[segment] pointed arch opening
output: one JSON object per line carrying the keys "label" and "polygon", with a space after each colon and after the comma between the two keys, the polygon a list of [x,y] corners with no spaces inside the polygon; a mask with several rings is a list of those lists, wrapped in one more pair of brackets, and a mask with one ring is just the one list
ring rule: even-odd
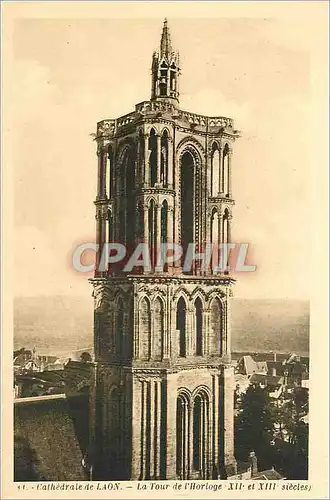
{"label": "pointed arch opening", "polygon": [[202,479],[207,478],[207,459],[209,444],[209,434],[208,430],[209,422],[209,399],[207,394],[203,391],[201,391],[195,396],[193,404],[193,469],[199,472]]}
{"label": "pointed arch opening", "polygon": [[195,310],[195,347],[196,351],[195,351],[197,356],[202,356],[203,354],[203,305],[201,299],[197,297],[194,304]]}
{"label": "pointed arch opening", "polygon": [[144,180],[144,174],[143,169],[145,154],[145,145],[144,136],[142,130],[139,131],[138,144],[138,156],[137,160],[138,165],[137,174],[137,182],[139,185],[143,184]]}
{"label": "pointed arch opening", "polygon": [[155,201],[152,199],[149,204],[148,213],[148,224],[149,232],[148,236],[149,248],[151,260],[151,265],[153,269],[156,262],[157,255],[156,257],[156,248],[157,244],[156,240],[157,230],[156,224],[157,226],[156,208]]}
{"label": "pointed arch opening", "polygon": [[223,166],[222,170],[223,182],[223,188],[222,190],[225,196],[228,197],[229,191],[229,148],[228,144],[226,144],[223,151]]}
{"label": "pointed arch opening", "polygon": [[149,162],[149,172],[150,186],[153,186],[152,187],[156,184],[157,180],[157,140],[156,133],[154,128],[152,128],[150,132],[150,134],[148,144],[149,142],[148,147],[150,151]]}
{"label": "pointed arch opening", "polygon": [[167,86],[168,70],[168,66],[166,62],[164,61],[163,61],[160,66],[160,81],[159,85],[160,95],[161,97],[165,97],[167,94]]}
{"label": "pointed arch opening", "polygon": [[211,216],[211,233],[212,255],[212,269],[214,270],[218,266],[219,260],[219,218],[218,213],[216,208],[214,208],[214,209]]}
{"label": "pointed arch opening", "polygon": [[120,242],[124,243],[131,244],[134,238],[135,228],[135,169],[134,152],[132,147],[126,147],[119,165],[118,180],[119,213],[118,214],[119,220],[118,237]]}
{"label": "pointed arch opening", "polygon": [[187,398],[185,394],[181,394],[177,397],[176,418],[176,434],[177,438],[176,445],[176,468],[177,476],[181,479],[186,479],[187,477],[189,457],[188,450],[189,421],[189,403]]}
{"label": "pointed arch opening", "polygon": [[223,219],[223,230],[222,241],[225,245],[226,244],[230,243],[229,238],[229,211],[227,208],[224,210]]}
{"label": "pointed arch opening", "polygon": [[220,190],[220,173],[221,169],[220,162],[220,153],[218,147],[216,143],[214,143],[212,148],[211,171],[211,196],[215,198],[218,194]]}
{"label": "pointed arch opening", "polygon": [[176,318],[176,328],[179,332],[179,357],[186,357],[186,303],[183,297],[180,297],[177,305]]}
{"label": "pointed arch opening", "polygon": [[137,241],[143,241],[144,231],[144,210],[142,202],[140,201],[137,206],[136,223],[136,233]]}
{"label": "pointed arch opening", "polygon": [[140,346],[140,359],[145,360],[149,360],[151,356],[151,312],[150,303],[147,297],[143,297],[140,302],[139,307],[139,324]]}
{"label": "pointed arch opening", "polygon": [[180,194],[181,210],[181,244],[183,248],[183,258],[182,263],[183,265],[185,255],[189,244],[194,242],[194,202],[195,188],[194,184],[195,178],[195,165],[193,157],[189,151],[188,151],[183,154],[181,160],[180,171],[181,177]]}
{"label": "pointed arch opening", "polygon": [[163,186],[167,187],[168,183],[168,133],[166,129],[165,129],[162,135],[161,140],[161,158],[160,173],[160,177],[161,183]]}
{"label": "pointed arch opening", "polygon": [[156,360],[161,360],[163,356],[164,332],[164,307],[163,302],[158,296],[155,301],[153,309],[154,311],[154,350],[153,355]]}
{"label": "pointed arch opening", "polygon": [[219,299],[217,297],[212,300],[210,307],[210,355],[222,355],[222,305]]}
{"label": "pointed arch opening", "polygon": [[[164,200],[162,204],[161,211],[161,244],[166,244],[168,240],[168,204],[166,200]],[[164,265],[164,269],[165,273],[168,269],[168,266],[166,262]]]}

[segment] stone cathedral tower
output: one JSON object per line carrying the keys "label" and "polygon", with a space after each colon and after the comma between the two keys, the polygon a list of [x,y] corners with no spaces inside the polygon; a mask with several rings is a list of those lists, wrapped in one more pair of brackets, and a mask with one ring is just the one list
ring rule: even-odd
{"label": "stone cathedral tower", "polygon": [[181,260],[160,270],[155,265],[155,256],[162,242],[175,242],[186,248],[190,241],[200,250],[206,242],[219,243],[230,241],[232,212],[231,168],[232,146],[238,135],[231,118],[203,116],[182,110],[179,105],[179,57],[172,47],[168,25],[165,19],[159,51],[152,56],[151,99],[137,104],[134,111],[117,119],[106,119],[97,124],[98,187],[96,201],[97,243],[119,242],[133,249],[139,241],[147,243],[151,250],[151,269],[135,268],[128,272],[119,267],[110,267],[105,271],[97,270],[92,280],[95,305],[95,385],[91,400],[93,409],[92,436],[94,451],[93,478],[132,480],[225,478],[235,473],[236,466],[233,443],[233,371],[231,364],[230,306],[233,280],[228,273],[216,274],[196,260],[193,267],[184,271]]}

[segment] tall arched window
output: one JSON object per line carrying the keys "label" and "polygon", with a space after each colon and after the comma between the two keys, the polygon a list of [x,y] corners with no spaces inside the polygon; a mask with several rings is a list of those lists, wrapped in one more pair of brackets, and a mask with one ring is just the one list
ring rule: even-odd
{"label": "tall arched window", "polygon": [[177,444],[176,447],[176,468],[177,476],[181,479],[187,479],[188,463],[189,459],[188,446],[188,428],[189,424],[188,420],[189,416],[189,410],[188,401],[184,394],[177,396],[176,425]]}
{"label": "tall arched window", "polygon": [[127,215],[126,226],[127,224],[126,240],[127,244],[132,245],[134,241],[135,231],[136,202],[135,201],[135,163],[132,149],[130,148],[127,158],[126,169],[126,185],[127,207]]}
{"label": "tall arched window", "polygon": [[193,466],[194,470],[199,471],[202,479],[207,478],[207,461],[209,442],[209,434],[208,430],[209,418],[209,403],[207,394],[203,392],[199,392],[195,397],[193,405]]}
{"label": "tall arched window", "polygon": [[151,200],[149,204],[148,213],[148,223],[149,233],[148,238],[149,244],[149,248],[151,260],[151,264],[152,268],[155,266],[157,255],[156,256],[157,248],[156,236],[157,234],[156,227],[157,221],[156,212],[156,208],[154,200]]}
{"label": "tall arched window", "polygon": [[229,188],[229,148],[228,144],[226,144],[223,151],[223,193],[227,196],[228,196]]}
{"label": "tall arched window", "polygon": [[[167,243],[168,237],[167,231],[168,219],[168,204],[166,200],[164,200],[162,204],[161,211],[161,244],[163,244]],[[168,267],[167,262],[164,266],[164,270],[167,271]]]}
{"label": "tall arched window", "polygon": [[125,243],[126,239],[126,198],[127,200],[126,193],[126,180],[127,158],[128,153],[126,149],[123,155],[122,160],[118,167],[119,170],[118,175],[118,190],[119,210],[118,214],[119,220],[119,225],[118,223],[119,229],[118,238],[121,243]]}
{"label": "tall arched window", "polygon": [[121,243],[132,243],[134,238],[135,222],[135,171],[134,152],[131,147],[126,147],[121,157],[118,175],[118,189],[119,209],[118,213],[119,221],[119,231],[118,238]]}
{"label": "tall arched window", "polygon": [[228,238],[229,232],[228,233],[229,217],[229,212],[227,208],[226,208],[223,215],[223,234],[222,241],[225,245],[226,244],[230,243]]}
{"label": "tall arched window", "polygon": [[219,245],[219,220],[218,213],[216,209],[214,209],[212,213],[211,220],[211,232],[212,254],[212,269],[214,269],[218,266],[219,262],[219,250],[220,252]]}
{"label": "tall arched window", "polygon": [[153,309],[154,311],[154,334],[153,336],[154,340],[154,344],[153,355],[156,360],[161,360],[163,355],[164,330],[164,308],[162,300],[158,297],[155,301]]}
{"label": "tall arched window", "polygon": [[139,324],[140,346],[140,359],[145,360],[149,360],[151,356],[151,314],[150,303],[148,299],[145,297],[141,299],[139,306]]}
{"label": "tall arched window", "polygon": [[168,204],[166,200],[164,200],[162,204],[161,211],[161,243],[166,243],[167,241],[167,229],[168,209]]}
{"label": "tall arched window", "polygon": [[116,335],[116,355],[121,359],[124,355],[123,351],[124,341],[124,305],[121,296],[118,300],[117,304],[117,308]]}
{"label": "tall arched window", "polygon": [[170,87],[171,91],[175,91],[176,89],[176,77],[175,79],[176,73],[176,66],[174,62],[171,64],[170,71]]}
{"label": "tall arched window", "polygon": [[136,236],[138,241],[142,241],[143,240],[144,228],[144,211],[142,202],[139,202],[137,207],[136,222]]}
{"label": "tall arched window", "polygon": [[195,331],[196,355],[201,356],[203,355],[203,306],[200,298],[198,297],[195,301]]}
{"label": "tall arched window", "polygon": [[211,303],[210,308],[210,343],[209,341],[210,349],[210,355],[222,355],[222,309],[220,300],[218,298],[214,298]]}
{"label": "tall arched window", "polygon": [[161,183],[164,187],[168,185],[168,134],[167,130],[164,130],[164,131],[161,138],[161,158],[160,173],[160,177]]}
{"label": "tall arched window", "polygon": [[216,196],[218,195],[220,187],[220,170],[221,172],[220,163],[220,154],[218,148],[216,144],[213,144],[212,152],[211,169],[211,196],[215,197]]}
{"label": "tall arched window", "polygon": [[189,243],[194,243],[194,204],[195,200],[194,195],[194,190],[195,170],[193,156],[188,152],[183,154],[181,161],[181,187],[180,185],[181,193],[181,244],[183,248],[183,261]]}
{"label": "tall arched window", "polygon": [[150,132],[149,143],[150,156],[149,157],[149,172],[150,185],[153,186],[156,184],[157,180],[157,139],[156,134],[154,129],[152,128]]}
{"label": "tall arched window", "polygon": [[144,176],[143,169],[145,153],[144,149],[145,147],[145,143],[143,133],[140,129],[138,141],[139,146],[138,147],[138,149],[139,155],[137,159],[138,168],[137,175],[137,182],[140,186],[144,181]]}
{"label": "tall arched window", "polygon": [[185,301],[183,297],[180,297],[180,298],[177,305],[176,320],[176,329],[179,330],[179,356],[182,357],[186,356],[186,305]]}
{"label": "tall arched window", "polygon": [[113,160],[114,162],[113,152],[112,148],[109,146],[108,152],[107,173],[106,187],[107,191],[107,196],[110,200],[112,198],[114,190],[114,165]]}

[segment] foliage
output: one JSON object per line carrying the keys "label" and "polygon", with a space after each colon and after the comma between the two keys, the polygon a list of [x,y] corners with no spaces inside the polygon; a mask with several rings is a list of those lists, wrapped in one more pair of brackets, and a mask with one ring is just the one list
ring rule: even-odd
{"label": "foliage", "polygon": [[241,408],[236,420],[235,433],[235,439],[236,455],[239,460],[247,460],[250,452],[255,451],[261,467],[267,467],[271,465],[272,443],[274,432],[274,413],[273,413],[268,392],[256,385],[250,385],[245,394],[242,395]]}

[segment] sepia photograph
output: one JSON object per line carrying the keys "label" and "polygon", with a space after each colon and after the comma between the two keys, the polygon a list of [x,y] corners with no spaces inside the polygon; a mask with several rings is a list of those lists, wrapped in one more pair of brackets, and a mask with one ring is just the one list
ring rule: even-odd
{"label": "sepia photograph", "polygon": [[[249,13],[250,2],[205,2],[204,10],[195,2],[127,2],[47,2],[43,5],[5,1],[5,145],[4,180],[11,185],[11,201],[3,203],[3,218],[10,206],[10,270],[11,308],[12,334],[6,329],[6,355],[13,382],[5,404],[12,407],[12,480],[18,495],[36,483],[34,493],[55,490],[51,483],[74,484],[91,482],[114,495],[122,482],[138,482],[135,489],[155,492],[169,481],[185,484],[186,494],[231,489],[246,489],[245,481],[269,482],[268,488],[285,496],[286,484],[297,484],[296,498],[310,490],[311,472],[310,415],[317,416],[311,404],[322,392],[322,376],[310,368],[327,362],[327,330],[313,328],[316,231],[320,244],[327,239],[317,229],[321,216],[315,196],[315,183],[325,179],[327,165],[319,160],[319,179],[314,182],[317,155],[311,135],[314,106],[315,54],[326,38],[327,23],[317,24],[327,11],[325,2],[279,2],[277,14],[260,1]],[[327,400],[327,368],[324,364],[324,405]],[[319,335],[318,352],[311,347]]]}

